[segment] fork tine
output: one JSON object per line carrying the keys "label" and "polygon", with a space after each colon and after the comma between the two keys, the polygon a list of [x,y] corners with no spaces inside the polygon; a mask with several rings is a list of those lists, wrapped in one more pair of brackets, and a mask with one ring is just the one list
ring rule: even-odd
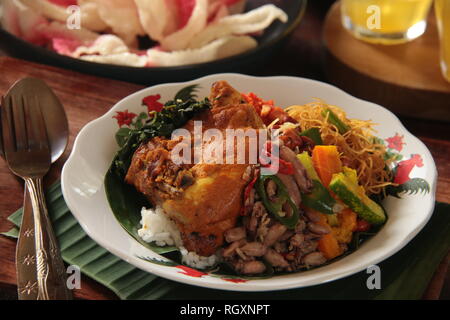
{"label": "fork tine", "polygon": [[14,122],[14,126],[16,145],[17,150],[24,150],[28,149],[27,136],[24,115],[24,97],[17,95],[10,99],[12,103],[11,106],[12,114]]}
{"label": "fork tine", "polygon": [[3,150],[6,157],[8,153],[14,152],[16,149],[15,143],[14,128],[11,111],[11,97],[9,101],[3,100],[3,105],[0,111],[1,113],[2,128],[3,146]]}
{"label": "fork tine", "polygon": [[49,145],[45,123],[40,105],[36,96],[33,102],[27,101],[26,100],[24,104],[25,108],[25,115],[27,130],[28,139],[28,143],[31,149],[35,148],[42,149],[49,149]]}
{"label": "fork tine", "polygon": [[36,144],[37,137],[37,133],[35,128],[35,124],[33,124],[34,119],[31,110],[32,107],[30,103],[24,103],[25,127],[26,125],[27,130],[26,130],[29,149],[32,150],[37,148],[37,142]]}

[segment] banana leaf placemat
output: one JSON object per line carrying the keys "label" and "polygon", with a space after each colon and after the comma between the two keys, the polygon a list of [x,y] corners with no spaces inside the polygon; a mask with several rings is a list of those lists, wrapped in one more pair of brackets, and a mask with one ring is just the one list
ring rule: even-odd
{"label": "banana leaf placemat", "polygon": [[[304,288],[279,291],[256,293],[233,292],[202,288],[183,284],[161,278],[143,271],[113,255],[88,237],[69,210],[63,198],[59,181],[47,190],[47,205],[60,246],[63,258],[68,264],[79,266],[82,272],[112,290],[122,299],[181,299],[185,300],[200,299],[384,299],[420,299],[424,292],[437,267],[448,252],[450,247],[450,204],[436,203],[434,214],[423,230],[405,247],[395,255],[379,264],[381,272],[381,289],[375,289],[369,290],[366,284],[370,274],[363,272],[330,283]],[[11,237],[17,237],[22,215],[22,208],[7,218],[18,227],[2,234]]]}

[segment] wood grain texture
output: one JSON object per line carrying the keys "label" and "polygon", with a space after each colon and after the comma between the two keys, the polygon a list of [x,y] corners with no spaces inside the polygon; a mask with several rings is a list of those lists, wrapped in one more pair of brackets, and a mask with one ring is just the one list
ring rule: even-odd
{"label": "wood grain texture", "polygon": [[370,44],[355,38],[342,26],[340,16],[340,4],[336,3],[330,10],[325,20],[323,32],[323,39],[326,46],[326,72],[329,80],[346,91],[360,98],[367,99],[382,105],[400,114],[419,118],[446,121],[450,121],[450,84],[443,78],[439,65],[439,43],[435,19],[433,13],[430,14],[427,30],[424,35],[415,40],[405,44],[388,46]]}
{"label": "wood grain texture", "polygon": [[[46,181],[50,183],[58,177],[62,166],[69,153],[76,135],[85,124],[103,114],[114,104],[122,98],[142,87],[136,85],[88,76],[73,72],[7,58],[0,58],[0,95],[4,94],[9,87],[17,80],[25,76],[33,76],[41,78],[49,84],[63,103],[67,111],[70,127],[70,140],[68,149],[52,169]],[[322,22],[331,1],[313,1],[310,5],[301,24],[285,47],[264,70],[260,70],[259,75],[288,75],[308,77],[324,81],[325,77],[322,69],[323,45],[321,38],[322,28]],[[439,177],[438,181],[437,200],[450,203],[450,132],[448,124],[436,122],[405,118],[400,118],[407,129],[417,136],[427,145],[434,157],[438,168]],[[23,183],[10,173],[2,159],[0,159],[0,231],[7,231],[12,225],[5,219],[22,205]],[[0,236],[0,299],[14,299],[16,287],[14,254],[16,241]],[[113,293],[96,282],[83,276],[81,289],[75,291],[75,297],[79,299],[117,299]],[[426,297],[439,298],[439,286],[433,285],[429,288]],[[442,270],[437,276],[441,276],[447,270]]]}
{"label": "wood grain texture", "polygon": [[[68,149],[63,156],[53,167],[47,178],[47,183],[54,181],[59,175],[62,165],[67,158],[76,135],[85,124],[103,114],[115,103],[122,98],[142,88],[136,85],[92,77],[58,69],[51,67],[38,65],[10,58],[2,57],[0,61],[0,68],[3,72],[4,77],[0,78],[0,94],[4,94],[12,83],[24,76],[31,76],[38,77],[46,81],[63,103],[67,111],[70,127],[70,140]],[[406,119],[405,125],[412,133],[418,135],[431,151],[436,161],[439,172],[438,193],[437,200],[450,203],[450,165],[448,159],[450,152],[450,134],[447,129],[447,125],[426,123],[426,122]],[[0,231],[7,231],[12,225],[5,219],[22,205],[23,183],[9,172],[4,161],[0,159],[0,181],[2,181],[0,188]],[[14,288],[15,282],[15,263],[14,259],[15,241],[4,237],[0,237],[0,264],[2,268],[0,275],[0,286]],[[115,295],[94,281],[83,276],[82,289],[75,291],[75,297],[82,299],[108,299],[115,298]]]}

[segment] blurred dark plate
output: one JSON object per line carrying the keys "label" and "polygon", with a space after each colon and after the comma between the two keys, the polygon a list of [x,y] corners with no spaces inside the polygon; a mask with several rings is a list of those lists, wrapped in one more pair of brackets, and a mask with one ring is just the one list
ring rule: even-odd
{"label": "blurred dark plate", "polygon": [[8,54],[15,57],[69,69],[88,74],[147,85],[168,82],[176,82],[189,80],[210,74],[228,72],[250,73],[264,66],[277,50],[281,48],[291,34],[300,23],[306,8],[307,0],[247,0],[246,11],[271,2],[288,13],[289,21],[284,24],[278,21],[274,22],[263,34],[257,38],[259,44],[257,48],[239,55],[206,63],[173,67],[161,67],[141,68],[89,62],[61,55],[45,48],[34,45],[19,38],[0,28],[0,47]]}

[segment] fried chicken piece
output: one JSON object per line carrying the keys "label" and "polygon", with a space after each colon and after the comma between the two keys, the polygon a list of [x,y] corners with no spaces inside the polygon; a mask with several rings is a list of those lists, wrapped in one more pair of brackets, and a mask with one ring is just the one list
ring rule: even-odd
{"label": "fried chicken piece", "polygon": [[210,95],[210,99],[213,109],[218,108],[224,107],[230,105],[236,105],[246,103],[242,96],[240,92],[239,92],[232,87],[225,81],[216,81],[212,86]]}
{"label": "fried chicken piece", "polygon": [[[198,254],[204,256],[212,255],[223,244],[225,231],[235,226],[243,204],[243,191],[248,182],[248,178],[244,178],[248,164],[222,164],[208,163],[186,164],[176,165],[171,158],[171,151],[181,140],[173,140],[157,137],[143,144],[136,150],[126,177],[126,182],[132,184],[154,204],[159,204],[176,224],[181,232],[184,247],[190,251],[194,251]],[[202,121],[202,131],[213,128],[220,130],[225,138],[225,129],[256,129],[263,128],[263,123],[253,107],[243,102],[241,94],[224,81],[220,81],[213,85],[210,98],[212,108],[199,114],[189,121],[184,127],[193,136],[195,121]],[[208,142],[203,141],[203,149],[208,148]],[[253,143],[246,139],[247,144]]]}

